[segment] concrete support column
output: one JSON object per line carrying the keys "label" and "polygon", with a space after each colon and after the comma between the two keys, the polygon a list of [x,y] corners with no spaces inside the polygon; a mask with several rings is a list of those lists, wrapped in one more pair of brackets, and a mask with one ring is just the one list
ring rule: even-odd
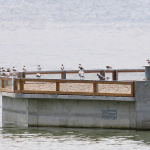
{"label": "concrete support column", "polygon": [[150,81],[136,81],[135,84],[135,89],[136,105],[136,128],[139,129],[150,129]]}

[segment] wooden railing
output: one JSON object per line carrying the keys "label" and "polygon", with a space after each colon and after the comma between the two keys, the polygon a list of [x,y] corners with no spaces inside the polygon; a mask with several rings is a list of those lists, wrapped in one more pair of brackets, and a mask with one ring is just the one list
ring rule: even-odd
{"label": "wooden railing", "polygon": [[101,96],[107,96],[126,97],[134,97],[134,82],[130,81],[123,82],[121,81],[110,81],[82,80],[74,80],[54,79],[41,79],[21,78],[8,78],[0,77],[1,82],[1,86],[0,91],[4,92],[13,93],[20,93],[39,94],[52,94],[71,95],[82,95]]}
{"label": "wooden railing", "polygon": [[[110,70],[104,69],[106,70],[99,69],[97,70],[84,70],[84,73],[101,73],[104,77],[106,73],[111,73],[112,75],[112,80],[118,80],[118,77],[119,73],[130,73],[137,72],[135,73],[140,72],[145,72],[145,69],[119,69],[115,70],[111,69]],[[59,74],[61,75],[61,79],[66,79],[66,75],[69,74],[78,74],[79,72],[79,70],[66,70],[62,71],[30,71],[22,73],[21,77],[22,76],[24,79],[26,75],[35,75],[35,74],[40,72],[40,74]],[[18,76],[19,78],[19,73]]]}

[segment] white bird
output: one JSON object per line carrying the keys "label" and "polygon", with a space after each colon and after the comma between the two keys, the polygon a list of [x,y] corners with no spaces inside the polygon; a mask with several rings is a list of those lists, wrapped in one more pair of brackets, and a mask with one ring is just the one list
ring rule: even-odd
{"label": "white bird", "polygon": [[78,68],[81,69],[79,70],[83,69],[82,65],[80,63]]}
{"label": "white bird", "polygon": [[107,79],[108,81],[109,77],[105,77],[100,74],[97,74],[97,75],[99,79],[99,80],[103,80]]}
{"label": "white bird", "polygon": [[15,72],[16,70],[15,66],[14,68],[13,66],[12,71]]}
{"label": "white bird", "polygon": [[64,70],[64,67],[62,63],[61,70]]}
{"label": "white bird", "polygon": [[148,63],[149,66],[150,64],[150,59],[146,60]]}
{"label": "white bird", "polygon": [[100,80],[104,80],[106,78],[100,74],[97,74],[97,75],[99,79]]}
{"label": "white bird", "polygon": [[38,77],[38,79],[42,76],[40,75],[42,74],[38,73],[37,72],[36,77]]}
{"label": "white bird", "polygon": [[25,66],[23,66],[23,71],[26,72],[27,70]]}
{"label": "white bird", "polygon": [[10,72],[8,71],[4,73],[6,74],[5,75],[8,77],[10,76]]}
{"label": "white bird", "polygon": [[5,70],[2,66],[2,72],[5,72]]}
{"label": "white bird", "polygon": [[39,64],[37,69],[39,70],[37,71],[41,71],[41,66]]}
{"label": "white bird", "polygon": [[80,80],[84,78],[84,73],[83,69],[80,69],[79,74]]}
{"label": "white bird", "polygon": [[111,69],[112,67],[108,65],[106,65],[107,70],[108,69]]}
{"label": "white bird", "polygon": [[11,69],[9,68],[7,68],[7,72],[11,72]]}

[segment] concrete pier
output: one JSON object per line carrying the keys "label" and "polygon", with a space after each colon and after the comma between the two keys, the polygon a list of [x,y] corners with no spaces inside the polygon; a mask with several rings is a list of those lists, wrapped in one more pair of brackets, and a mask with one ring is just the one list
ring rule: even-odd
{"label": "concrete pier", "polygon": [[[133,83],[128,82],[92,81],[74,81],[76,85],[76,83],[80,82],[87,83],[85,82],[92,83],[93,88],[93,92],[63,92],[59,90],[61,90],[59,82],[64,82],[63,84],[67,85],[66,81],[73,84],[72,81],[66,80],[56,80],[56,91],[45,91],[49,94],[25,94],[31,92],[42,92],[44,91],[25,90],[22,84],[26,80],[16,79],[14,86],[15,90],[5,89],[4,78],[2,78],[2,86],[1,90],[3,90],[2,95],[2,121],[3,125],[8,124],[26,126],[46,126],[69,127],[87,127],[106,128],[131,129],[150,130],[150,80],[140,81],[136,81]],[[120,84],[127,85],[131,86],[131,94],[123,94],[124,91],[119,90],[123,93],[118,94],[116,93],[98,93],[98,86],[95,84]],[[25,79],[29,82],[31,80],[37,82],[35,79]],[[16,88],[18,83],[21,85],[19,89]],[[48,80],[39,80],[37,81],[46,81]],[[101,92],[101,87],[99,87],[99,91]],[[99,94],[107,94],[104,96]],[[11,80],[6,78],[5,80]]]}
{"label": "concrete pier", "polygon": [[97,97],[90,96],[58,95],[60,96],[55,95],[35,94],[11,94],[3,93],[3,115],[2,119],[3,123],[7,123],[20,124],[27,126],[52,126],[75,127],[90,127],[113,128],[119,128],[134,129],[136,126],[135,99],[131,97],[113,97],[95,96]]}
{"label": "concrete pier", "polygon": [[135,81],[135,97],[122,97],[100,96],[92,96],[70,95],[61,95],[39,94],[32,94],[10,93],[2,92],[2,120],[3,124],[12,123],[10,124],[29,126],[42,126],[77,127],[88,127],[109,128],[132,129],[141,129],[145,130],[150,129],[150,85],[150,81]]}

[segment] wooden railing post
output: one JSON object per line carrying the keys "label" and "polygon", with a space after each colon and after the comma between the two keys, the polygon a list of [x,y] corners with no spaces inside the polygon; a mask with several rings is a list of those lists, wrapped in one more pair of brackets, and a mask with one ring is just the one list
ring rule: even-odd
{"label": "wooden railing post", "polygon": [[134,97],[134,81],[131,85],[131,96]]}
{"label": "wooden railing post", "polygon": [[14,91],[18,89],[18,86],[17,81],[14,80]]}
{"label": "wooden railing post", "polygon": [[58,82],[56,82],[56,92],[60,91],[60,83]]}
{"label": "wooden railing post", "polygon": [[66,71],[63,71],[61,74],[61,79],[66,79]]}
{"label": "wooden railing post", "polygon": [[25,78],[26,75],[24,71],[22,74],[22,78]]}
{"label": "wooden railing post", "polygon": [[20,91],[23,90],[24,90],[24,80],[23,82],[20,78]]}
{"label": "wooden railing post", "polygon": [[113,81],[114,80],[118,80],[118,73],[116,69],[114,72],[113,70],[112,76]]}
{"label": "wooden railing post", "polygon": [[2,78],[1,80],[1,87],[4,88],[5,88],[5,82]]}
{"label": "wooden railing post", "polygon": [[94,82],[93,85],[93,93],[97,93],[98,91],[98,84]]}

